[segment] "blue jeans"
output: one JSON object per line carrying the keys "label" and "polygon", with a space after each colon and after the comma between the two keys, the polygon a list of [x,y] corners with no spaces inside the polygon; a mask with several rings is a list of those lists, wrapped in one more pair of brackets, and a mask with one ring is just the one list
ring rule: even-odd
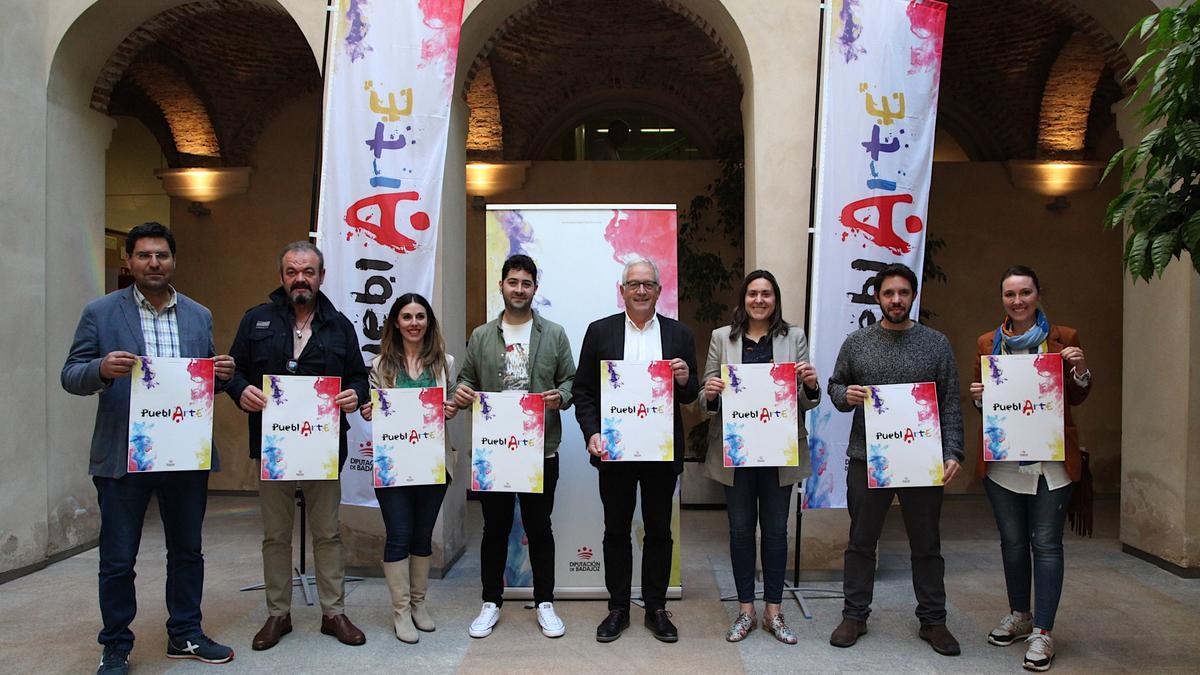
{"label": "blue jeans", "polygon": [[1031,580],[1035,590],[1034,627],[1048,631],[1052,630],[1062,590],[1064,573],[1063,534],[1067,507],[1075,484],[1050,491],[1044,477],[1040,477],[1036,495],[1020,494],[1000,486],[988,478],[984,480],[985,489],[991,503],[1001,537],[1002,558],[1009,602],[1011,611],[1030,612]]}
{"label": "blue jeans", "polygon": [[450,478],[447,474],[447,482],[443,484],[408,486],[374,489],[385,525],[386,535],[384,554],[384,562],[394,562],[406,559],[410,554],[422,557],[432,555],[432,534],[442,503],[450,482]]}
{"label": "blue jeans", "polygon": [[761,531],[761,557],[763,569],[764,601],[771,604],[781,604],[787,560],[787,522],[791,495],[794,485],[779,486],[778,469],[772,467],[753,467],[734,469],[734,486],[725,486],[730,534],[730,555],[738,598],[740,603],[752,603],[755,597],[755,580],[756,560],[755,541],[756,525]]}
{"label": "blue jeans", "polygon": [[201,605],[204,570],[201,542],[201,530],[206,507],[209,470],[129,474],[119,479],[94,477],[101,517],[99,544],[99,602],[103,624],[97,640],[101,644],[123,650],[132,650],[134,635],[129,627],[136,614],[135,566],[146,512],[152,493],[156,496],[163,525],[167,552],[167,569],[165,599],[169,616],[166,626],[168,635],[177,640],[193,637],[201,632]]}

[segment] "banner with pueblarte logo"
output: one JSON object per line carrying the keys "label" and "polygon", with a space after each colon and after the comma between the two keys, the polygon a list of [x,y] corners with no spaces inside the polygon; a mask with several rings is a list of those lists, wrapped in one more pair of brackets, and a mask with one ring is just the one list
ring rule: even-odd
{"label": "banner with pueblarte logo", "polygon": [[[814,298],[810,331],[812,360],[821,378],[831,375],[842,341],[849,334],[880,319],[872,277],[887,264],[898,262],[908,265],[920,277],[922,272],[946,4],[935,0],[832,0],[826,10],[821,100],[815,247],[810,298]],[[845,507],[846,456],[852,415],[838,412],[826,396],[809,414],[808,437],[813,473],[805,484],[805,508]],[[914,301],[911,317],[917,318],[920,304]]]}
{"label": "banner with pueblarte logo", "polygon": [[869,488],[929,487],[942,485],[944,469],[936,387],[934,382],[908,384],[867,385],[868,395],[864,405],[867,475]]}
{"label": "banner with pueblarte logo", "polygon": [[665,360],[650,361],[604,360],[600,362],[601,392],[601,461],[670,461],[674,460],[673,401],[674,378],[670,362]]}
{"label": "banner with pueblarte logo", "polygon": [[986,355],[981,357],[984,389],[983,398],[984,461],[1065,461],[1063,366],[1061,355],[1056,353],[1011,355]]}
{"label": "banner with pueblarte logo", "polygon": [[261,480],[337,480],[339,476],[339,456],[341,411],[335,400],[341,386],[341,377],[263,375],[263,390],[267,395],[267,403],[262,413],[261,434]]}
{"label": "banner with pueblarte logo", "polygon": [[[504,308],[499,288],[502,265],[509,256],[520,253],[532,256],[538,267],[538,289],[532,305],[537,313],[565,328],[576,364],[586,329],[592,321],[624,310],[620,288],[623,264],[636,258],[648,258],[658,265],[661,290],[656,311],[669,318],[678,318],[678,280],[675,205],[546,205],[488,204],[486,216],[487,265],[487,316],[494,319]],[[608,598],[604,581],[602,504],[599,496],[597,471],[591,464],[571,408],[561,412],[562,436],[558,450],[559,466],[558,495],[553,514],[556,545],[556,598]],[[508,562],[505,572],[505,598],[532,598],[532,575],[518,509],[509,541]],[[681,597],[680,553],[685,535],[680,530],[679,495],[677,486],[672,515],[674,542],[669,597]],[[635,511],[632,533],[634,598],[640,584],[641,510]]]}
{"label": "banner with pueblarte logo", "polygon": [[542,394],[512,391],[499,392],[479,392],[472,406],[472,422],[471,489],[477,491],[532,493],[542,494],[543,490],[544,466],[545,406]]}
{"label": "banner with pueblarte logo", "polygon": [[438,387],[426,388],[403,388],[385,389],[371,388],[374,415],[371,423],[372,435],[374,488],[383,488],[446,483],[445,444],[444,388]]}
{"label": "banner with pueblarte logo", "polygon": [[207,470],[211,468],[211,453],[214,392],[214,360],[206,358],[166,358],[139,356],[135,361],[131,375],[128,440],[128,471],[132,473],[166,471]]}
{"label": "banner with pueblarte logo", "polygon": [[721,394],[723,452],[723,465],[728,468],[763,466],[798,466],[798,415],[796,369],[796,363],[722,364],[721,375],[726,387]]}
{"label": "banner with pueblarte logo", "polygon": [[[323,289],[335,306],[355,324],[363,358],[368,364],[377,353],[384,323],[393,298],[410,291],[432,299],[450,110],[463,8],[463,0],[389,0],[385,2],[339,0],[331,18],[326,61],[321,178],[318,211],[318,244],[324,253],[327,273]],[[343,473],[343,502],[374,507],[370,426],[356,413],[350,417],[349,458]]]}

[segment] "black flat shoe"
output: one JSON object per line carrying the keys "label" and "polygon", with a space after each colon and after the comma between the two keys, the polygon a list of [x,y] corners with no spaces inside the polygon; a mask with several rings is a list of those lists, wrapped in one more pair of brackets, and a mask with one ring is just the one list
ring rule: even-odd
{"label": "black flat shoe", "polygon": [[598,642],[606,643],[614,641],[619,638],[622,631],[629,627],[630,623],[629,618],[629,613],[627,610],[618,609],[611,610],[607,617],[601,622],[596,631],[596,638]]}
{"label": "black flat shoe", "polygon": [[658,609],[651,612],[647,612],[644,622],[646,627],[650,629],[656,639],[663,642],[672,643],[678,641],[678,636],[677,629],[670,620],[671,613],[663,609]]}

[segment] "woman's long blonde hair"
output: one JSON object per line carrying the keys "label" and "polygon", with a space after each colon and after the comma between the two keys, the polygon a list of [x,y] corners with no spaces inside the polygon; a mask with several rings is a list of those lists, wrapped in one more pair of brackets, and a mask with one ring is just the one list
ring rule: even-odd
{"label": "woman's long blonde hair", "polygon": [[419,357],[422,367],[429,370],[436,379],[446,371],[446,356],[445,343],[437,320],[429,303],[422,295],[415,293],[407,293],[398,297],[390,309],[382,332],[380,356],[377,368],[381,379],[386,386],[393,385],[399,372],[406,369],[403,337],[396,326],[400,310],[407,305],[415,303],[423,307],[427,315],[428,323]]}

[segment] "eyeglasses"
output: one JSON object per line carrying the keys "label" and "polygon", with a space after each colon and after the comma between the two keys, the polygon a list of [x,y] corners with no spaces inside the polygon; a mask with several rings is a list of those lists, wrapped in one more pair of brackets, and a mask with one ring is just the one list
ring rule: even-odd
{"label": "eyeglasses", "polygon": [[625,289],[632,292],[643,288],[648,291],[652,291],[658,288],[659,284],[654,281],[628,281],[623,284]]}
{"label": "eyeglasses", "polygon": [[168,261],[172,258],[172,254],[168,252],[156,252],[138,251],[131,256],[141,262],[148,262],[154,257],[159,263]]}

